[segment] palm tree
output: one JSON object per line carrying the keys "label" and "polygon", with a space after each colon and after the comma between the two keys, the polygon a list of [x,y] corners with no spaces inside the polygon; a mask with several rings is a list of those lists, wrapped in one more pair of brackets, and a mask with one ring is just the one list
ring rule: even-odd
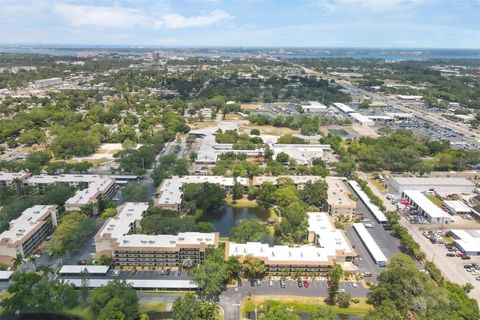
{"label": "palm tree", "polygon": [[13,268],[15,269],[23,263],[25,262],[24,258],[22,254],[18,253],[15,258],[12,258],[13,264]]}
{"label": "palm tree", "polygon": [[38,260],[38,258],[33,255],[31,255],[28,260],[31,264],[32,262],[33,267],[33,271],[36,272],[37,266],[36,264]]}
{"label": "palm tree", "polygon": [[42,265],[40,269],[42,273],[42,275],[48,277],[49,274],[53,274],[54,272],[54,271],[51,265],[45,264],[47,265]]}

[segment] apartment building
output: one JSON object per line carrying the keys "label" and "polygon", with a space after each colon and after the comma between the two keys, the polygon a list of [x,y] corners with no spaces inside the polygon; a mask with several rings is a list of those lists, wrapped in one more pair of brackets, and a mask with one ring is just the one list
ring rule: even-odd
{"label": "apartment building", "polygon": [[258,176],[253,178],[252,182],[252,186],[260,186],[264,183],[268,182],[273,184],[277,184],[279,180],[285,179],[289,179],[298,189],[303,189],[308,182],[313,183],[319,180],[323,180],[323,177],[319,176],[309,176],[289,175],[282,175],[281,177],[277,176]]}
{"label": "apartment building", "polygon": [[189,260],[194,264],[200,263],[204,260],[205,252],[208,247],[218,247],[219,233],[213,233],[184,232],[177,235],[157,235],[135,234],[135,229],[139,227],[141,219],[143,218],[148,208],[148,203],[137,203],[129,202],[118,208],[118,215],[109,219],[94,237],[97,256],[105,255],[114,258],[116,265],[125,266],[174,266],[181,265],[185,260]]}
{"label": "apartment building", "polygon": [[158,207],[171,210],[180,210],[183,194],[183,185],[191,183],[195,184],[210,183],[218,185],[223,187],[227,193],[231,193],[236,182],[242,184],[246,193],[249,183],[248,179],[239,177],[236,178],[219,176],[184,176],[182,177],[174,176],[170,179],[165,179],[157,189],[157,196],[155,200],[155,206]]}
{"label": "apartment building", "polygon": [[[81,174],[66,174],[62,175],[35,175],[27,179],[27,185],[36,186],[41,191],[49,185],[56,183],[66,183],[73,187],[79,188],[75,195],[68,199],[65,204],[65,209],[68,211],[78,211],[84,206],[90,204],[97,204],[97,202],[101,197],[110,198],[113,196],[116,190],[116,181],[106,176]],[[94,206],[95,214],[98,208]]]}
{"label": "apartment building", "polygon": [[58,224],[57,217],[57,206],[53,205],[37,205],[23,211],[20,217],[11,221],[9,225],[9,229],[0,234],[0,263],[9,265],[13,264],[13,259],[19,254],[26,258],[29,255],[52,233],[53,229]]}
{"label": "apartment building", "polygon": [[241,261],[247,256],[252,256],[262,260],[267,269],[267,272],[273,275],[283,275],[294,274],[298,272],[307,273],[321,273],[329,270],[334,262],[341,264],[344,270],[354,271],[357,268],[350,261],[357,255],[342,230],[335,229],[333,218],[326,213],[322,212],[308,212],[308,239],[310,244],[306,245],[291,247],[283,245],[277,245],[271,246],[268,244],[257,242],[250,242],[243,244],[231,242],[226,245],[226,257],[237,256]]}
{"label": "apartment building", "polygon": [[0,172],[0,188],[7,186],[10,186],[14,181],[18,180],[23,184],[25,184],[28,177],[30,177],[30,174],[26,172],[18,172],[14,173],[8,172],[2,172],[4,171]]}
{"label": "apartment building", "polygon": [[355,213],[357,203],[350,198],[351,194],[347,188],[344,182],[345,178],[337,177],[326,177],[325,180],[328,186],[327,198],[328,212],[335,218],[342,217],[351,218]]}

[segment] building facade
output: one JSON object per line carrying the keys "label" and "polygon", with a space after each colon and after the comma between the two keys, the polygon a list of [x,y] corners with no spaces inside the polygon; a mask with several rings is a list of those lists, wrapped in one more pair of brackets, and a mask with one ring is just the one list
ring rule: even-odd
{"label": "building facade", "polygon": [[357,203],[351,199],[351,193],[347,188],[344,182],[346,178],[336,177],[326,177],[325,180],[328,186],[327,199],[328,211],[331,216],[335,218],[344,217],[349,219],[353,217],[355,213],[357,207]]}
{"label": "building facade", "polygon": [[200,263],[204,260],[205,252],[208,247],[218,247],[219,233],[211,233],[185,232],[177,235],[156,235],[134,234],[135,230],[140,226],[140,222],[146,213],[148,207],[148,203],[137,203],[129,202],[118,208],[118,212],[117,216],[108,219],[99,231],[94,238],[97,256],[105,255],[114,259],[116,265],[125,266],[177,266],[183,264],[187,259],[193,265]]}
{"label": "building facade", "polygon": [[20,217],[11,221],[9,225],[9,229],[0,234],[0,263],[11,265],[13,264],[13,259],[19,254],[26,258],[29,255],[52,233],[53,229],[58,224],[57,217],[57,206],[53,205],[37,205],[23,211]]}

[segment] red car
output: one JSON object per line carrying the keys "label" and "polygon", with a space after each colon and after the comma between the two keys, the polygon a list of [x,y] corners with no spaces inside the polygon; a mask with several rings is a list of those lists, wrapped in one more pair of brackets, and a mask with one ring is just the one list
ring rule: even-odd
{"label": "red car", "polygon": [[306,280],[304,280],[303,283],[304,287],[307,288],[309,287],[309,282]]}

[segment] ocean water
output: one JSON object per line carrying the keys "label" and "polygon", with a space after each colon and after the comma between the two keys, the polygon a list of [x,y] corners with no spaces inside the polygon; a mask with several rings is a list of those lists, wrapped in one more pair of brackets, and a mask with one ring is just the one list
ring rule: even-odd
{"label": "ocean water", "polygon": [[295,59],[330,58],[369,59],[396,60],[402,61],[409,60],[435,60],[440,59],[444,60],[457,59],[480,59],[480,50],[476,49],[378,49],[352,48],[239,48],[166,48],[144,47],[131,47],[81,46],[24,46],[4,45],[0,47],[0,52],[7,53],[32,54],[42,54],[58,56],[76,56],[78,53],[88,51],[108,54],[138,56],[142,56],[147,52],[157,51],[174,55],[202,56],[206,57],[213,56],[229,57],[248,56],[256,56],[260,55],[269,56],[281,59]]}

